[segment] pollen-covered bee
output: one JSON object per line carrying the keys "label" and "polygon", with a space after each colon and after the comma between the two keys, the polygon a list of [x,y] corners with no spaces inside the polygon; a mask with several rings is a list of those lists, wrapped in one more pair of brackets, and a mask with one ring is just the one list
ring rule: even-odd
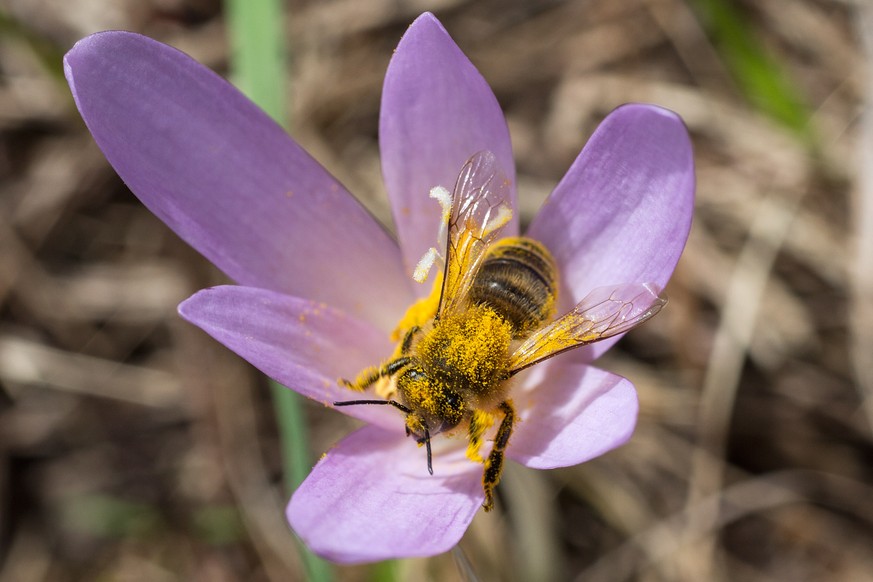
{"label": "pollen-covered bee", "polygon": [[[432,475],[431,438],[438,433],[467,428],[467,458],[484,464],[483,486],[486,512],[493,508],[493,493],[501,475],[505,453],[517,416],[508,394],[510,378],[523,370],[563,352],[626,332],[656,314],[666,302],[654,284],[634,283],[595,289],[568,313],[553,321],[557,303],[558,274],[554,259],[542,243],[526,237],[498,237],[512,215],[504,194],[509,185],[493,154],[484,150],[471,157],[461,170],[452,194],[438,187],[430,193],[443,204],[443,225],[446,231],[443,270],[431,296],[415,304],[401,322],[397,335],[399,342],[395,355],[381,366],[366,369],[352,382],[340,379],[340,383],[358,392],[387,379],[390,386],[383,399],[353,400],[333,403],[338,406],[365,404],[391,405],[406,414],[406,432],[427,448],[427,469]],[[488,457],[480,456],[481,443],[499,416],[500,420]],[[432,248],[416,269],[416,279],[421,281],[439,252]]]}

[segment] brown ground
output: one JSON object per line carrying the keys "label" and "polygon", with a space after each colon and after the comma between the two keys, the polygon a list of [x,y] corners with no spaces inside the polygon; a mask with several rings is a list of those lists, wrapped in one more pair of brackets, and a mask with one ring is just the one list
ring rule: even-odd
{"label": "brown ground", "polygon": [[[873,580],[873,401],[862,398],[873,391],[873,292],[873,212],[873,182],[862,173],[864,148],[873,152],[873,134],[860,117],[870,89],[865,53],[873,44],[873,19],[849,0],[769,0],[738,3],[752,34],[783,67],[809,109],[817,147],[810,148],[746,100],[689,4],[680,0],[488,0],[482,1],[292,0],[287,25],[293,59],[292,134],[388,223],[376,142],[380,85],[391,51],[407,25],[423,9],[433,9],[490,82],[507,113],[517,156],[525,216],[530,217],[604,114],[625,101],[652,101],[682,114],[694,138],[698,174],[697,215],[690,242],[668,291],[672,301],[662,315],[621,343],[601,364],[634,380],[643,402],[639,427],[630,445],[585,465],[546,473],[511,466],[501,488],[501,511],[477,518],[461,545],[482,580]],[[174,236],[123,187],[84,128],[59,73],[58,58],[76,39],[99,29],[137,30],[181,48],[221,72],[226,72],[227,44],[218,0],[1,0],[0,41],[0,582],[90,580],[295,580],[305,576],[284,521],[277,433],[265,378],[176,315],[175,305],[195,290],[224,280],[208,263]],[[350,428],[342,416],[307,402],[313,459]],[[458,579],[451,556],[401,563],[401,579]],[[368,567],[337,569],[340,579],[367,580]]]}

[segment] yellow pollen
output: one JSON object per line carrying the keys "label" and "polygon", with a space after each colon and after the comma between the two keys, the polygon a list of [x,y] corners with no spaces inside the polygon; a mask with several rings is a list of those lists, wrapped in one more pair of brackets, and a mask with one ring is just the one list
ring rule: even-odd
{"label": "yellow pollen", "polygon": [[512,336],[512,324],[488,307],[474,305],[467,310],[450,316],[441,320],[439,327],[422,338],[418,349],[424,353],[438,354],[447,369],[455,370],[471,382],[483,388],[489,387],[495,382],[503,379],[495,377],[499,371],[507,369],[508,351]]}
{"label": "yellow pollen", "polygon": [[[433,319],[436,314],[439,305],[443,276],[441,272],[435,278],[431,293],[426,297],[421,298],[412,304],[407,310],[397,325],[391,336],[391,341],[398,342],[403,338],[407,331],[415,327],[420,328]],[[399,356],[400,345],[397,349],[392,358]]]}

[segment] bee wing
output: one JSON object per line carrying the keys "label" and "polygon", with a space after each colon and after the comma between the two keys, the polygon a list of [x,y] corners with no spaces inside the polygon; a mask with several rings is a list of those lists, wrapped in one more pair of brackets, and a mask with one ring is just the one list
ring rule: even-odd
{"label": "bee wing", "polygon": [[507,201],[509,197],[508,190],[510,183],[500,168],[494,154],[488,151],[482,151],[473,155],[460,171],[451,199],[451,207],[447,217],[447,233],[446,258],[438,317],[459,308],[464,304],[467,294],[489,246],[497,239],[501,230],[511,219],[512,211]]}
{"label": "bee wing", "polygon": [[592,291],[572,310],[549,325],[530,336],[515,350],[510,359],[510,376],[541,361],[573,348],[599,341],[628,331],[657,314],[667,301],[666,296],[660,294],[660,288],[652,283],[634,283],[611,287],[601,287]]}

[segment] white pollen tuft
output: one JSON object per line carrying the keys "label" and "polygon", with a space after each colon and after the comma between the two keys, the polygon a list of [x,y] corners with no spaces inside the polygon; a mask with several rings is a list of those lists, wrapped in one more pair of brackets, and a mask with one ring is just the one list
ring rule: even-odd
{"label": "white pollen tuft", "polygon": [[436,186],[430,190],[429,196],[438,201],[442,209],[443,222],[447,223],[451,214],[452,202],[451,193],[445,188],[441,186]]}
{"label": "white pollen tuft", "polygon": [[506,225],[512,219],[512,210],[508,205],[502,204],[497,209],[496,214],[492,217],[489,218],[483,229],[483,235],[486,235]]}
{"label": "white pollen tuft", "polygon": [[436,248],[431,247],[422,257],[417,264],[413,274],[413,278],[416,282],[421,283],[425,282],[435,261],[438,256],[438,252]]}

